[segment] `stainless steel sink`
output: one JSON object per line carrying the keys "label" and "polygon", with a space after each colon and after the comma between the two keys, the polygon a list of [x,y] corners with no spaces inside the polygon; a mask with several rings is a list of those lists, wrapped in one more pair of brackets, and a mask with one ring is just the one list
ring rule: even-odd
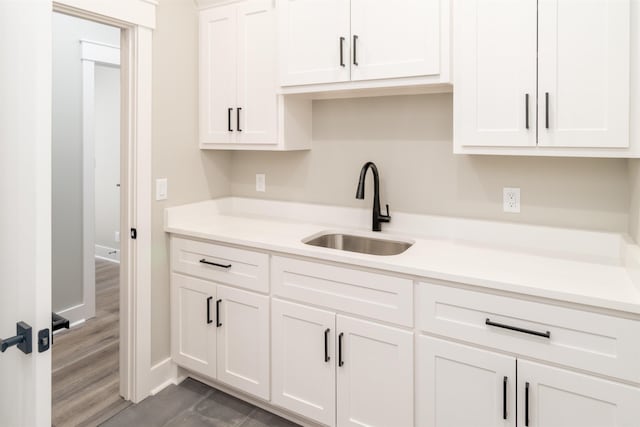
{"label": "stainless steel sink", "polygon": [[313,237],[308,240],[303,240],[304,243],[309,245],[346,251],[375,255],[387,256],[400,254],[404,252],[413,245],[414,242],[385,239],[338,233],[328,233]]}

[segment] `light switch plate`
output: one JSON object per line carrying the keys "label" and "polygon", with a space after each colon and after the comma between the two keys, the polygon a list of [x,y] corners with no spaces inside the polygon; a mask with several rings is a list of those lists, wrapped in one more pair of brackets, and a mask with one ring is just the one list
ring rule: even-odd
{"label": "light switch plate", "polygon": [[166,200],[168,196],[168,183],[167,178],[158,178],[160,179],[156,179],[156,200],[158,201],[162,200]]}
{"label": "light switch plate", "polygon": [[505,187],[503,190],[503,211],[507,213],[520,213],[520,188]]}
{"label": "light switch plate", "polygon": [[265,192],[266,190],[266,175],[264,174],[256,174],[256,191],[259,192]]}

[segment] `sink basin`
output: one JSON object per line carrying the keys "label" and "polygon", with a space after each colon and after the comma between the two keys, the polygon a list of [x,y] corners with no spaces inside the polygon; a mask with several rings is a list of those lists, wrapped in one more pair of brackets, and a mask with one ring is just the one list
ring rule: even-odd
{"label": "sink basin", "polygon": [[339,233],[326,233],[303,240],[303,243],[314,246],[367,254],[384,256],[397,255],[404,252],[413,245],[414,242],[369,237]]}

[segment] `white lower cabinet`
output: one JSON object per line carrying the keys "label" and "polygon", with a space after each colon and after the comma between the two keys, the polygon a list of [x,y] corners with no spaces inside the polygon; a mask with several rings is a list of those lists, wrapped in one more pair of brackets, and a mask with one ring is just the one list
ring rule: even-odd
{"label": "white lower cabinet", "polygon": [[219,304],[219,318],[217,344],[217,379],[234,387],[264,399],[269,400],[269,369],[270,365],[269,344],[269,297],[225,286],[219,285],[217,293]]}
{"label": "white lower cabinet", "polygon": [[518,361],[518,425],[532,427],[630,427],[640,425],[640,389],[630,386],[587,375],[545,365],[526,361]]}
{"label": "white lower cabinet", "polygon": [[417,425],[423,427],[513,427],[517,426],[534,427],[625,427],[637,426],[640,419],[640,388],[634,387],[593,376],[523,360],[489,351],[430,337],[420,336],[418,340],[416,401],[417,405]]}
{"label": "white lower cabinet", "polygon": [[174,273],[171,277],[171,324],[172,358],[176,364],[204,376],[221,381],[240,390],[266,400],[269,400],[269,369],[270,365],[269,344],[269,297]]}
{"label": "white lower cabinet", "polygon": [[417,341],[417,346],[416,425],[423,427],[516,427],[516,358],[496,353],[421,335]]}
{"label": "white lower cabinet", "polygon": [[275,404],[328,426],[394,426],[401,427],[413,425],[413,333],[305,306],[273,299],[272,304],[273,389],[272,399]]}

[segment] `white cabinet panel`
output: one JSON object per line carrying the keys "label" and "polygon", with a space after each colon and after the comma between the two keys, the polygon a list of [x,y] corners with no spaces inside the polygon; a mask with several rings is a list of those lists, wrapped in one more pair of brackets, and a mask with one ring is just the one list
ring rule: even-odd
{"label": "white cabinet panel", "polygon": [[362,80],[418,76],[435,75],[440,73],[440,0],[351,0],[351,31],[352,37],[351,80]]}
{"label": "white cabinet panel", "polygon": [[277,144],[276,46],[275,19],[271,0],[250,0],[238,4],[237,21],[238,34],[237,39],[238,43],[237,52],[238,60],[237,67],[238,77],[236,122],[234,127],[237,133],[237,142],[251,144]]}
{"label": "white cabinet panel", "polygon": [[629,142],[630,36],[630,0],[539,0],[539,58],[538,129],[540,145],[560,147],[627,147]]}
{"label": "white cabinet panel", "polygon": [[272,374],[272,402],[282,407],[329,426],[335,425],[335,324],[335,313],[274,299],[272,299]]}
{"label": "white cabinet panel", "polygon": [[[280,66],[280,82],[282,86],[349,81],[350,77],[350,0],[277,0],[279,34]],[[341,37],[342,39],[342,59],[341,56]]]}
{"label": "white cabinet panel", "polygon": [[627,427],[637,426],[640,419],[640,389],[633,387],[578,373],[530,362],[518,360],[518,424],[522,426],[537,427]]}
{"label": "white cabinet panel", "polygon": [[409,427],[413,425],[413,374],[413,333],[344,316],[337,316],[338,345],[337,392],[337,425],[342,426],[382,426]]}
{"label": "white cabinet panel", "polygon": [[216,330],[215,319],[216,285],[205,281],[176,274],[171,274],[171,348],[172,358],[177,364],[212,378],[216,377]]}
{"label": "white cabinet panel", "polygon": [[218,328],[217,379],[246,392],[264,399],[269,400],[269,369],[270,365],[269,342],[269,297],[218,285],[218,299],[221,300],[219,317],[221,323]]}
{"label": "white cabinet panel", "polygon": [[468,426],[491,427],[516,427],[516,362],[515,358],[430,337],[420,336],[417,341],[418,348],[416,366],[417,374],[416,385],[417,425],[423,427],[461,427]]}
{"label": "white cabinet panel", "polygon": [[237,27],[236,5],[229,5],[205,10],[200,13],[200,30],[199,40],[200,76],[199,87],[200,99],[199,118],[201,143],[229,143],[235,141],[235,132],[229,131],[231,124],[229,118],[233,117],[236,105],[237,53],[236,49]]}

